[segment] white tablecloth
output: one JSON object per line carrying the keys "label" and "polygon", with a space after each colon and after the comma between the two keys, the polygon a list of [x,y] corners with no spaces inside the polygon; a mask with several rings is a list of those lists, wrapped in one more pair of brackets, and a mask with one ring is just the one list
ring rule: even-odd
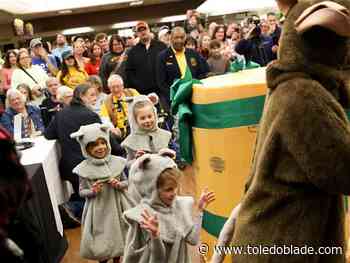
{"label": "white tablecloth", "polygon": [[70,196],[73,192],[71,184],[67,181],[62,181],[59,172],[58,168],[59,162],[59,150],[58,145],[55,140],[47,140],[43,137],[38,137],[32,140],[34,143],[34,147],[21,151],[22,155],[21,160],[22,165],[27,166],[37,164],[41,164],[45,175],[46,182],[50,197],[55,217],[57,229],[59,233],[63,236],[63,227],[58,208],[58,204],[59,205],[68,201]]}

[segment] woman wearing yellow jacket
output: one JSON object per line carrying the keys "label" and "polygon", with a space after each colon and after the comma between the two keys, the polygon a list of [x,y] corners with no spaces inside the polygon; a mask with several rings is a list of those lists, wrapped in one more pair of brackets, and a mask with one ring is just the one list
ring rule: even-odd
{"label": "woman wearing yellow jacket", "polygon": [[63,69],[58,72],[57,77],[61,84],[69,87],[73,89],[77,86],[77,85],[82,84],[88,79],[88,75],[85,71],[85,70],[80,68],[72,52],[70,51],[66,51],[62,53],[63,62],[62,64],[62,68]]}

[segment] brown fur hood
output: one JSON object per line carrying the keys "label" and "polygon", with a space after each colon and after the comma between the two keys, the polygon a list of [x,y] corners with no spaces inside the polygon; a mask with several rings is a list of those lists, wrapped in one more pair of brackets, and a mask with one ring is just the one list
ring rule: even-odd
{"label": "brown fur hood", "polygon": [[[339,37],[333,42],[326,39],[318,42],[327,43],[323,45],[317,45],[317,40],[315,40],[316,44],[310,44],[309,37],[303,35],[299,35],[295,28],[295,22],[305,9],[314,4],[321,2],[320,0],[304,1],[300,1],[291,8],[286,17],[283,27],[283,32],[280,40],[279,55],[278,60],[271,63],[267,69],[267,80],[268,88],[272,91],[280,84],[284,81],[299,77],[316,80],[330,92],[331,92],[344,108],[350,108],[350,40],[348,39]],[[336,0],[335,2],[340,4],[350,9],[350,1],[346,0]],[[327,37],[332,32],[325,32],[323,37]],[[315,38],[314,35],[310,38]]]}

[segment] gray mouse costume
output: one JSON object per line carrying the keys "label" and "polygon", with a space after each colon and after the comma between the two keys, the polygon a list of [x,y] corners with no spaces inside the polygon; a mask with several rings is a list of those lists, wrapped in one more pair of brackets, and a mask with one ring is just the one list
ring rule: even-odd
{"label": "gray mouse costume", "polygon": [[[126,246],[123,261],[125,263],[188,263],[192,261],[186,244],[196,245],[199,241],[200,232],[202,221],[201,214],[197,219],[195,224],[192,219],[193,205],[194,201],[192,197],[176,197],[171,207],[167,206],[160,200],[156,184],[161,173],[165,170],[176,166],[174,162],[171,158],[162,156],[157,154],[146,154],[136,160],[131,170],[137,170],[136,176],[133,181],[138,192],[142,198],[141,203],[135,207],[125,212],[124,216],[129,226],[128,233],[126,239]],[[160,237],[155,239],[147,232],[140,227],[141,215],[145,209],[152,215],[157,214],[160,232]]]}
{"label": "gray mouse costume", "polygon": [[[80,179],[80,196],[86,197],[86,201],[82,218],[82,235],[80,251],[80,255],[84,258],[100,261],[122,256],[125,244],[125,237],[127,230],[127,226],[123,220],[122,215],[124,211],[132,207],[134,203],[128,195],[126,189],[128,184],[123,175],[123,171],[126,165],[126,160],[122,158],[111,155],[109,141],[109,128],[100,124],[90,124],[92,125],[81,126],[79,130],[70,136],[76,139],[80,143],[83,155],[86,159],[74,168],[73,172],[79,175]],[[94,158],[87,153],[86,149],[87,143],[94,142],[99,138],[103,138],[107,143],[108,149],[108,153],[105,158],[101,159]],[[104,183],[102,191],[96,194],[91,189],[93,184],[98,181]],[[121,182],[118,189],[113,188],[108,182],[111,178],[115,178]]]}
{"label": "gray mouse costume", "polygon": [[135,157],[136,151],[141,150],[145,151],[149,153],[157,153],[164,148],[168,148],[169,143],[171,138],[171,133],[165,130],[158,127],[157,109],[154,106],[153,108],[157,124],[154,130],[150,131],[146,131],[140,128],[135,119],[134,114],[134,108],[136,103],[148,101],[153,104],[149,98],[145,95],[141,95],[133,98],[132,102],[129,106],[128,114],[128,118],[131,130],[131,134],[123,141],[121,145],[126,149],[128,157],[128,161],[133,160]]}

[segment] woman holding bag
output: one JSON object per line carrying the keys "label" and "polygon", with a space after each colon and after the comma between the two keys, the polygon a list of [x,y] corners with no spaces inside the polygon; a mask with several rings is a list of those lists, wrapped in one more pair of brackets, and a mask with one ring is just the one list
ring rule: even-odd
{"label": "woman holding bag", "polygon": [[17,55],[17,64],[18,68],[13,71],[11,82],[11,88],[16,89],[19,84],[26,83],[30,88],[35,98],[35,104],[40,104],[44,97],[42,91],[46,86],[46,81],[48,78],[48,76],[44,70],[40,66],[36,65],[32,65],[32,59],[27,50],[22,48]]}

